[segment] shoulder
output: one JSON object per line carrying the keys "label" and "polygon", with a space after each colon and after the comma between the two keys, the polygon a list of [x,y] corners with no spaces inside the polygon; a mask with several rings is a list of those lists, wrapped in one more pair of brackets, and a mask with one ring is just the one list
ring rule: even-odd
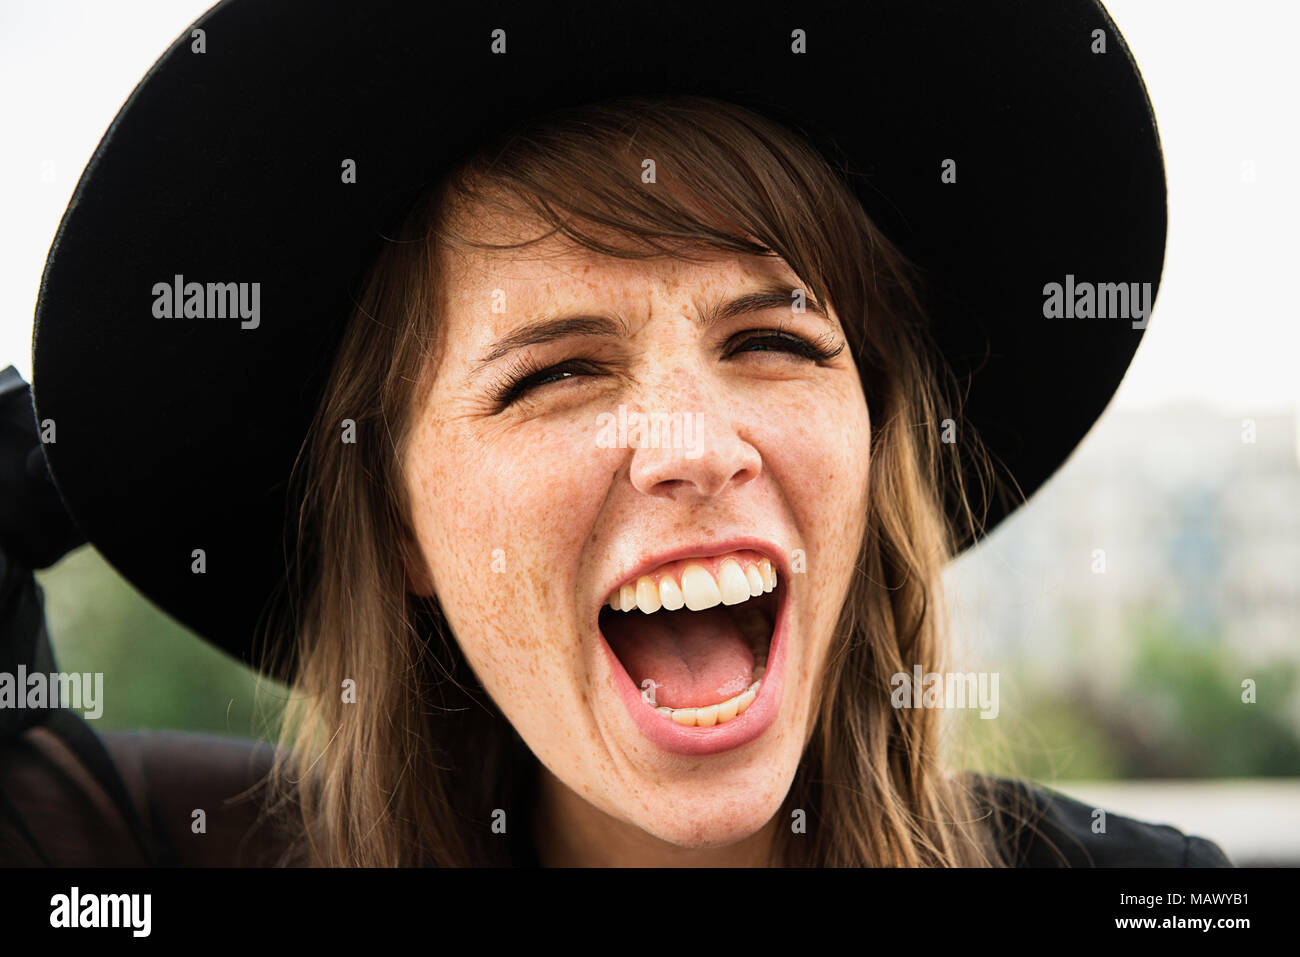
{"label": "shoulder", "polygon": [[1230,867],[1234,866],[1218,845],[1205,838],[1185,834],[1172,826],[1141,821],[1092,806],[1044,786],[1021,780],[993,777],[974,778],[975,791],[989,809],[1000,844],[1013,866],[1028,867]]}
{"label": "shoulder", "polygon": [[80,718],[71,735],[40,725],[15,736],[0,737],[0,864],[47,864],[57,866],[133,866],[156,863],[190,866],[266,866],[274,863],[283,846],[275,830],[264,821],[261,785],[270,769],[274,753],[269,745],[246,739],[173,731],[93,731]]}
{"label": "shoulder", "polygon": [[275,753],[269,744],[244,738],[187,732],[154,730],[106,732],[101,736],[137,805],[144,801],[150,822],[181,865],[214,866],[265,866],[273,863],[282,847],[262,815],[265,780],[270,771]]}

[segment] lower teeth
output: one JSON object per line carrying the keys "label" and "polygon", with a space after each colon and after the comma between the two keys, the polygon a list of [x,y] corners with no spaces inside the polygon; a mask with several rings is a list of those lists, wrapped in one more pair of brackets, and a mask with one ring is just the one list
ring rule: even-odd
{"label": "lower teeth", "polygon": [[758,660],[755,665],[754,673],[755,679],[745,692],[719,704],[703,707],[674,709],[663,706],[655,708],[661,715],[679,725],[688,726],[708,727],[726,723],[743,713],[754,701],[761,687],[765,666],[763,660]]}

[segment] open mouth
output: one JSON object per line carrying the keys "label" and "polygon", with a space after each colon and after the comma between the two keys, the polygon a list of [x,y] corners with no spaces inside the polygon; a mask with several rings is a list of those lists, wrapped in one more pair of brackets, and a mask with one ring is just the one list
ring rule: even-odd
{"label": "open mouth", "polygon": [[670,563],[617,588],[599,614],[599,629],[647,705],[666,720],[685,727],[711,727],[733,721],[753,704],[761,689],[777,616],[780,583],[771,560],[757,552],[744,550],[704,559],[689,559]]}

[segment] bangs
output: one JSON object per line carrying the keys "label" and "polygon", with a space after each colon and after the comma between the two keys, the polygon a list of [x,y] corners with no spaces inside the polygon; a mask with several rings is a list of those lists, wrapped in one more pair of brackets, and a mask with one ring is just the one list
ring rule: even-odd
{"label": "bangs", "polygon": [[822,157],[796,136],[738,106],[700,96],[665,99],[626,98],[556,112],[511,129],[449,175],[443,198],[450,208],[481,210],[534,219],[543,225],[543,233],[511,243],[488,243],[472,240],[450,215],[438,227],[439,238],[451,244],[491,250],[519,249],[558,235],[581,247],[616,258],[643,259],[667,256],[688,260],[715,254],[779,256],[822,302],[831,283],[826,252],[829,243],[850,241],[853,196],[836,180]]}

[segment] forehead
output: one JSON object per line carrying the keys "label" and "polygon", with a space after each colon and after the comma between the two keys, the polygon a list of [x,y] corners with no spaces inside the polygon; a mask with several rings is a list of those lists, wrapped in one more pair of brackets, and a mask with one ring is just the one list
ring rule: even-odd
{"label": "forehead", "polygon": [[[440,249],[439,268],[448,325],[472,332],[474,338],[498,335],[539,314],[579,306],[645,320],[661,309],[703,310],[705,303],[778,281],[792,289],[803,285],[779,257],[732,254],[697,246],[685,251],[690,260],[665,255],[647,259],[620,258],[583,247],[562,236],[555,235],[516,249],[485,250],[463,245]],[[543,227],[534,221],[500,215],[476,219],[470,228],[461,225],[462,233],[477,242],[520,243],[543,234]],[[627,235],[583,229],[613,246],[625,248],[631,243]]]}

